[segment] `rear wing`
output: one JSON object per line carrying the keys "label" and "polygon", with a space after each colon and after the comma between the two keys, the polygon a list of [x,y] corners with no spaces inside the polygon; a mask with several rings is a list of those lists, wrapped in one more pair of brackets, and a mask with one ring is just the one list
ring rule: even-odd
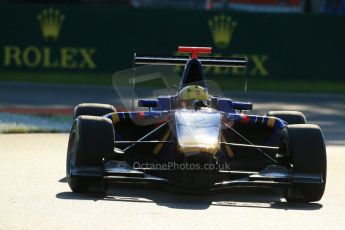
{"label": "rear wing", "polygon": [[[134,61],[136,65],[182,65],[184,66],[191,58],[187,56],[163,57],[165,56],[156,57],[150,56],[138,56],[134,55]],[[209,57],[203,57],[198,59],[204,67],[205,66],[229,67],[235,67],[244,68],[246,67],[248,62],[247,58],[229,58]]]}
{"label": "rear wing", "polygon": [[137,56],[134,53],[134,64],[139,65],[186,65],[187,62],[192,59],[197,59],[204,66],[231,67],[236,67],[243,68],[247,67],[248,60],[246,57],[240,58],[232,58],[210,57],[204,57],[198,58],[198,54],[210,54],[213,48],[209,47],[187,47],[179,46],[178,49],[179,53],[191,53],[191,56],[176,56],[172,57],[160,56]]}

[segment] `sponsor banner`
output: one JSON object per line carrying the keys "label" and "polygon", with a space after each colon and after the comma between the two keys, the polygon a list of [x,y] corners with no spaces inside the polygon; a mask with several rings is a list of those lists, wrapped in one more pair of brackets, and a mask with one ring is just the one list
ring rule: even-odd
{"label": "sponsor banner", "polygon": [[[324,79],[343,79],[345,72],[343,67],[345,48],[345,33],[341,29],[345,22],[345,16],[315,15],[273,14],[261,14],[214,11],[196,11],[164,9],[143,9],[121,8],[110,6],[60,6],[56,7],[38,6],[1,6],[0,11],[0,71],[65,72],[73,72],[110,73],[131,67],[134,53],[146,55],[176,55],[177,45],[194,46],[213,46],[213,55],[226,57],[237,56],[247,56],[249,60],[248,76],[252,78],[259,78]],[[224,75],[244,75],[244,70],[208,67],[204,70],[210,77]]]}

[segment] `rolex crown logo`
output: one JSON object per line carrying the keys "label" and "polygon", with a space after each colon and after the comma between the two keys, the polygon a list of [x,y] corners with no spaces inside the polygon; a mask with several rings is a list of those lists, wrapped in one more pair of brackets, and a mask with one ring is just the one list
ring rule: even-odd
{"label": "rolex crown logo", "polygon": [[37,19],[40,25],[43,37],[46,40],[54,41],[58,39],[63,22],[65,18],[66,17],[59,12],[61,11],[51,8],[50,9],[46,9],[41,12],[41,13],[37,15]]}
{"label": "rolex crown logo", "polygon": [[235,21],[234,22],[230,16],[220,15],[218,16],[214,16],[214,18],[208,22],[212,35],[214,43],[218,48],[224,48],[228,47],[231,41],[234,30],[237,25]]}

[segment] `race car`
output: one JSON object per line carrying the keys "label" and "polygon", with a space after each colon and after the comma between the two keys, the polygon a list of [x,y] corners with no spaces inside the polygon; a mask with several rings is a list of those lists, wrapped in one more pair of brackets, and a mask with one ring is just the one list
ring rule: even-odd
{"label": "race car", "polygon": [[138,99],[138,105],[143,110],[119,112],[111,105],[87,103],[78,105],[74,112],[74,120],[69,139],[66,164],[67,180],[72,191],[78,193],[94,192],[105,193],[110,183],[155,183],[176,191],[190,193],[203,193],[235,187],[275,187],[281,190],[286,200],[290,202],[314,202],[322,199],[326,182],[326,150],[323,135],[319,126],[307,123],[305,116],[299,111],[270,111],[265,116],[249,115],[253,105],[249,102],[240,102],[218,96],[211,95],[206,82],[203,67],[208,66],[247,68],[247,58],[198,57],[202,54],[210,54],[212,49],[208,47],[179,47],[179,53],[190,53],[190,56],[163,57],[153,56],[134,56],[135,65],[183,65],[184,69],[176,94],[163,96],[153,99]]}

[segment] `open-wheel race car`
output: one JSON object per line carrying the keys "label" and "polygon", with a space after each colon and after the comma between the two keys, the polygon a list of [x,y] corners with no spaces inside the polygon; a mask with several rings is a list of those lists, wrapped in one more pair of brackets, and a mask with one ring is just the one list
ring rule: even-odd
{"label": "open-wheel race car", "polygon": [[74,120],[69,139],[66,168],[68,184],[73,192],[105,192],[109,183],[134,182],[145,182],[162,184],[178,191],[197,193],[236,187],[278,187],[287,201],[310,202],[321,200],[324,192],[326,181],[326,151],[323,135],[319,126],[307,123],[305,116],[299,111],[271,111],[264,116],[248,115],[248,111],[252,110],[252,104],[248,102],[239,102],[226,98],[210,95],[202,67],[209,66],[247,68],[247,58],[197,57],[201,53],[211,53],[211,47],[179,47],[180,53],[191,53],[191,56],[164,57],[135,56],[135,65],[184,65],[183,74],[176,94],[163,96],[153,99],[138,99],[138,106],[144,108],[139,111],[118,112],[112,105],[98,104],[81,104],[76,107],[74,113]]}

